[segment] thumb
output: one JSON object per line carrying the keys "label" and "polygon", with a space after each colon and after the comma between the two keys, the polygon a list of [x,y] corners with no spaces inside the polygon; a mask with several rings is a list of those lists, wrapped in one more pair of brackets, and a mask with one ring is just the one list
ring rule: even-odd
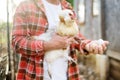
{"label": "thumb", "polygon": [[104,44],[107,45],[109,44],[109,41],[104,41]]}

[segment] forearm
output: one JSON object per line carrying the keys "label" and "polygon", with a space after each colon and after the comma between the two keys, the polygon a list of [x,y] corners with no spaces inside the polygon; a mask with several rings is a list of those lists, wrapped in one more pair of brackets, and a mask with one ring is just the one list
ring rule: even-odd
{"label": "forearm", "polygon": [[12,38],[12,44],[13,48],[17,53],[29,55],[39,55],[37,54],[44,51],[43,46],[43,41],[38,40],[40,41],[32,39],[28,38],[30,37],[23,36],[13,35]]}
{"label": "forearm", "polygon": [[44,48],[44,51],[56,50],[57,49],[62,49],[61,46],[52,41],[44,41],[44,46],[43,44]]}
{"label": "forearm", "polygon": [[88,52],[85,47],[87,44],[91,42],[91,40],[87,39],[80,33],[75,37],[75,40],[79,43],[75,44],[76,43],[71,44],[71,50],[78,49],[76,50],[80,51],[81,54],[87,54]]}
{"label": "forearm", "polygon": [[44,42],[44,50],[47,51],[53,50],[54,48],[53,44],[49,42],[45,41]]}

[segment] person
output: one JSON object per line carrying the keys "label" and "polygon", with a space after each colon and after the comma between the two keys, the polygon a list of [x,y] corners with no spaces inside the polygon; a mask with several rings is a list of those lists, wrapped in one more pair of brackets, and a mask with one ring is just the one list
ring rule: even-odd
{"label": "person", "polygon": [[[67,61],[62,58],[58,59],[54,64],[53,68],[52,69],[52,73],[56,75],[52,76],[50,76],[48,71],[47,70],[47,65],[45,61],[44,60],[44,56],[46,51],[61,49],[66,48],[69,43],[70,45],[71,43],[69,56],[71,56],[74,60],[78,60],[77,59],[76,53],[74,49],[78,49],[79,50],[81,54],[87,54],[91,53],[95,54],[100,53],[102,54],[106,49],[108,44],[108,41],[98,40],[100,41],[95,40],[91,40],[85,39],[85,37],[80,33],[76,36],[73,38],[67,37],[63,37],[56,34],[53,35],[51,40],[47,41],[41,40],[36,40],[31,37],[33,36],[37,36],[41,34],[46,32],[47,30],[54,29],[59,21],[58,14],[60,10],[67,9],[73,10],[71,5],[70,4],[70,3],[65,0],[27,0],[22,2],[21,2],[19,6],[17,8],[14,16],[13,25],[12,38],[12,42],[13,50],[18,54],[20,54],[20,59],[16,80],[80,80],[79,70],[78,65],[73,62],[71,62]],[[59,76],[60,71],[64,73],[64,77]],[[73,43],[77,41],[79,44]]]}

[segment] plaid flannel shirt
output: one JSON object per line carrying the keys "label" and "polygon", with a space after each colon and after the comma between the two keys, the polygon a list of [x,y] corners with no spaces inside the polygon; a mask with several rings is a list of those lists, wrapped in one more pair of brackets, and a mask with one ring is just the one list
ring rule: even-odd
{"label": "plaid flannel shirt", "polygon": [[[44,45],[43,41],[39,40],[35,40],[30,37],[33,36],[39,35],[45,32],[47,29],[48,24],[47,19],[45,14],[45,10],[43,4],[41,0],[27,0],[23,2],[17,7],[14,17],[13,25],[12,40],[12,44],[13,48],[16,53],[21,54],[21,58],[19,64],[18,70],[16,78],[16,80],[43,80],[43,65],[44,53],[44,49],[43,45]],[[70,63],[69,61],[68,66],[68,80],[80,80],[79,71],[78,65],[74,63]],[[76,60],[77,60],[77,58],[75,53],[76,52],[72,50],[73,48],[73,47],[79,50],[84,48],[84,46],[79,44],[80,45],[74,45],[71,47],[70,56]],[[68,2],[64,0],[63,1],[61,0],[62,8],[63,9],[72,9],[72,8]],[[83,44],[85,45],[88,41],[89,40],[84,40]],[[81,39],[83,39],[83,35],[82,37],[81,34],[79,34]]]}

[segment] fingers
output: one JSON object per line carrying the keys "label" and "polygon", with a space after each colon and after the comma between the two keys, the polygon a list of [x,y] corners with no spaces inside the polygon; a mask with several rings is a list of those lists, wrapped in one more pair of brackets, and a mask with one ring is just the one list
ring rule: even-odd
{"label": "fingers", "polygon": [[97,45],[94,49],[94,54],[103,54],[106,49],[106,47],[103,43],[102,45]]}
{"label": "fingers", "polygon": [[85,47],[86,50],[90,52],[90,48],[89,50],[90,46],[88,43]]}
{"label": "fingers", "polygon": [[69,38],[66,40],[68,44],[70,44],[74,43],[78,44],[78,42],[73,38],[75,37],[70,37],[72,38]]}
{"label": "fingers", "polygon": [[98,52],[99,54],[103,54],[104,50],[103,51],[103,46],[101,44],[98,48]]}
{"label": "fingers", "polygon": [[104,52],[107,48],[107,45],[110,43],[108,41],[104,41],[101,39],[93,41],[92,41],[85,46],[85,49],[89,52],[95,54],[103,54]]}
{"label": "fingers", "polygon": [[101,48],[103,47],[99,48],[98,49],[98,53],[95,54],[103,54],[104,52],[105,51]]}
{"label": "fingers", "polygon": [[87,44],[89,45],[86,45],[86,50],[90,52],[93,52],[93,48],[91,44]]}
{"label": "fingers", "polygon": [[106,51],[107,50],[107,46],[109,43],[109,41],[103,41],[105,42],[101,45],[103,49],[103,51]]}
{"label": "fingers", "polygon": [[98,54],[99,50],[98,52],[98,47],[95,47],[94,52],[92,53],[97,54]]}
{"label": "fingers", "polygon": [[104,41],[104,44],[107,46],[109,43],[109,41]]}
{"label": "fingers", "polygon": [[70,37],[64,37],[65,44],[65,48],[66,47],[73,43],[77,43],[77,41],[72,37],[68,38]]}
{"label": "fingers", "polygon": [[85,47],[86,50],[90,52],[94,52],[94,48],[95,49],[97,45],[96,46],[95,42],[91,41],[93,42],[88,43]]}
{"label": "fingers", "polygon": [[107,48],[105,44],[102,44],[102,45],[104,52]]}

